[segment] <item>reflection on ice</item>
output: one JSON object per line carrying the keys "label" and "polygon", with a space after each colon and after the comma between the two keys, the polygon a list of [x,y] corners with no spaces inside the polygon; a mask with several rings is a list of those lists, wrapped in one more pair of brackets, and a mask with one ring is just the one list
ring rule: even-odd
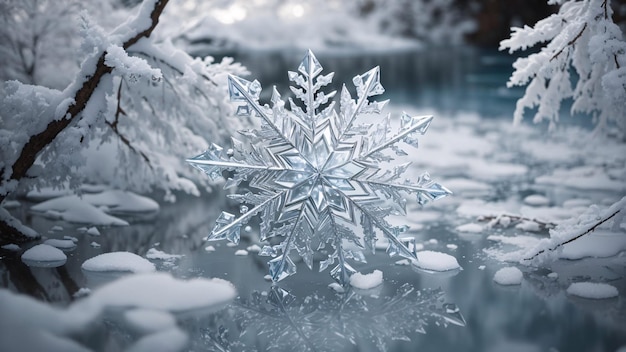
{"label": "reflection on ice", "polygon": [[387,295],[370,295],[366,292],[349,289],[345,293],[319,292],[303,297],[298,297],[278,286],[273,286],[267,291],[255,291],[249,297],[236,300],[222,317],[199,323],[208,323],[200,339],[191,339],[200,344],[192,348],[226,351],[260,350],[289,351],[296,349],[302,351],[342,351],[348,349],[385,351],[393,348],[395,341],[408,341],[417,333],[426,334],[426,326],[431,324],[444,327],[450,325],[465,326],[465,321],[458,307],[452,303],[445,302],[444,293],[441,289],[431,290],[419,290],[406,283]]}

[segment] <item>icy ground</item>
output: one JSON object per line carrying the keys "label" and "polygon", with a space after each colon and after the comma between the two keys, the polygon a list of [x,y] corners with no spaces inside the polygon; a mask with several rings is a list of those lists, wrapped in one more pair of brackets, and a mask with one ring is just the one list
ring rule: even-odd
{"label": "icy ground", "polygon": [[[358,272],[351,281],[355,289],[337,287],[325,272],[310,271],[300,262],[296,263],[299,274],[282,281],[279,288],[270,289],[264,258],[258,259],[258,225],[254,223],[242,233],[242,243],[234,247],[218,242],[202,242],[222,209],[235,205],[221,203],[226,197],[217,191],[200,199],[182,196],[177,204],[157,204],[146,198],[101,187],[87,187],[83,199],[64,191],[43,190],[6,204],[6,209],[44,236],[45,245],[3,246],[0,252],[0,335],[0,346],[19,346],[28,335],[4,328],[14,322],[25,324],[33,318],[39,322],[30,329],[43,338],[64,340],[77,335],[70,325],[52,329],[47,321],[59,316],[96,321],[96,315],[82,315],[75,309],[87,300],[107,311],[113,297],[123,297],[127,308],[103,315],[109,335],[99,336],[102,346],[114,343],[129,349],[148,350],[161,340],[170,341],[172,350],[193,348],[201,350],[227,346],[236,351],[273,342],[280,347],[297,340],[305,346],[310,337],[320,338],[322,331],[313,329],[320,320],[336,317],[345,323],[340,334],[328,334],[317,340],[318,350],[331,350],[356,344],[356,350],[398,350],[429,346],[444,350],[484,351],[493,348],[539,351],[615,350],[626,345],[626,225],[618,215],[588,234],[537,260],[523,260],[539,246],[546,247],[577,230],[577,226],[602,218],[603,212],[626,195],[626,144],[573,127],[563,127],[552,134],[537,126],[512,127],[509,121],[483,120],[472,114],[448,118],[436,115],[428,133],[420,139],[420,148],[410,155],[416,175],[425,170],[455,194],[424,208],[409,206],[409,216],[390,219],[393,223],[410,225],[410,230],[402,235],[416,238],[417,263],[386,257],[384,243],[377,244],[377,254],[366,257],[368,263],[353,263]],[[179,279],[220,278],[233,283],[240,295],[230,307],[217,313],[211,312],[190,320],[161,307],[147,307],[127,285],[117,285],[121,291],[105,297],[106,285],[139,275],[128,272],[168,272]],[[422,291],[441,287],[446,301],[457,303],[434,311],[424,309],[435,295]],[[180,284],[164,277],[155,280],[155,293]],[[206,290],[200,295],[210,298],[220,291]],[[40,304],[16,291],[50,303]],[[472,330],[457,326],[466,324],[458,315],[464,316]],[[270,320],[277,331],[265,331]],[[93,343],[82,348],[99,350]],[[580,335],[582,340],[567,338]]]}

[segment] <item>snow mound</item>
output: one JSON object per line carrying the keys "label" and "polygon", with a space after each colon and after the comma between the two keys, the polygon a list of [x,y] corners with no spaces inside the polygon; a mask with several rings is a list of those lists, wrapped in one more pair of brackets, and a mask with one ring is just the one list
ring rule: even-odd
{"label": "snow mound", "polygon": [[519,268],[513,267],[505,267],[498,270],[494,275],[493,280],[497,283],[501,285],[517,285],[521,284],[523,278],[523,274]]}
{"label": "snow mound", "polygon": [[432,271],[447,271],[451,270],[460,269],[458,262],[455,257],[448,254],[434,251],[430,251],[425,251],[417,252],[417,256],[418,260],[413,262],[416,266],[422,269]]}
{"label": "snow mound", "polygon": [[383,275],[382,271],[378,270],[374,270],[373,272],[368,274],[354,273],[350,278],[350,285],[356,288],[361,289],[370,289],[378,286],[383,283]]}
{"label": "snow mound", "polygon": [[114,190],[108,190],[103,192],[94,194],[87,194],[83,195],[83,199],[87,202],[97,207],[107,207],[109,212],[119,213],[140,212],[154,212],[159,210],[159,204],[155,201],[151,199],[128,191]]}
{"label": "snow mound", "polygon": [[100,210],[77,196],[66,196],[53,199],[40,203],[31,207],[32,211],[43,214],[45,216],[57,219],[61,219],[70,222],[83,224],[104,225],[127,226],[128,222],[118,218],[109,215]]}
{"label": "snow mound", "polygon": [[62,240],[60,239],[49,239],[43,242],[45,244],[61,249],[65,249],[67,250],[75,248],[76,246],[75,242],[71,240],[67,239]]}
{"label": "snow mound", "polygon": [[125,320],[136,330],[144,334],[157,331],[162,330],[176,326],[176,321],[171,314],[159,310],[139,309],[133,309],[124,313]]}
{"label": "snow mound", "polygon": [[469,223],[467,224],[461,225],[456,227],[457,232],[475,233],[479,233],[481,232],[485,229],[482,225],[474,223]]}
{"label": "snow mound", "polygon": [[530,195],[524,198],[523,201],[525,204],[533,206],[545,206],[549,204],[550,200],[544,196],[536,194],[532,195]]}
{"label": "snow mound", "polygon": [[243,249],[241,249],[237,250],[234,254],[234,255],[239,256],[246,256],[248,255],[248,251]]}
{"label": "snow mound", "polygon": [[16,252],[21,250],[21,247],[20,249],[19,245],[12,243],[8,244],[7,244],[0,247],[1,248],[5,250]]}
{"label": "snow mound", "polygon": [[137,273],[141,273],[152,272],[156,270],[154,264],[147,260],[133,253],[127,252],[113,252],[102,254],[87,260],[82,265],[82,269],[88,271],[106,272],[107,271],[125,271]]}
{"label": "snow mound", "polygon": [[73,192],[69,189],[66,184],[60,188],[50,187],[43,187],[39,189],[34,189],[30,191],[26,194],[26,198],[30,200],[37,201],[42,201],[60,197],[71,195]]}
{"label": "snow mound", "polygon": [[63,262],[63,263],[67,260],[67,256],[59,249],[50,245],[46,244],[40,244],[34,246],[26,251],[22,255],[22,261],[43,262]]}
{"label": "snow mound", "polygon": [[617,288],[611,285],[603,283],[583,282],[576,283],[572,283],[567,289],[567,293],[571,295],[589,299],[605,299],[617,297],[619,293],[618,292]]}

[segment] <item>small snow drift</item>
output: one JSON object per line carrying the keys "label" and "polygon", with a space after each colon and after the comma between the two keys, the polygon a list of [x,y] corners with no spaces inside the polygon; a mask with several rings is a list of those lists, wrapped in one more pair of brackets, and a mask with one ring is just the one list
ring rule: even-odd
{"label": "small snow drift", "polygon": [[617,288],[611,285],[603,283],[583,282],[578,282],[570,284],[566,291],[570,295],[590,299],[605,299],[617,297],[619,294]]}
{"label": "small snow drift", "polygon": [[21,258],[24,263],[29,266],[40,267],[56,267],[64,265],[68,257],[59,249],[47,244],[39,244],[29,249],[23,253]]}
{"label": "small snow drift", "polygon": [[31,207],[31,211],[42,214],[47,217],[64,220],[70,222],[83,224],[102,225],[127,226],[128,222],[118,218],[109,215],[80,198],[72,195],[53,199],[40,203]]}
{"label": "small snow drift", "polygon": [[154,212],[159,210],[159,204],[155,201],[151,199],[128,191],[114,190],[108,190],[103,192],[94,194],[87,194],[83,195],[83,199],[87,202],[97,207],[107,207],[109,213],[116,213]]}
{"label": "small snow drift", "polygon": [[163,251],[161,251],[155,248],[150,248],[146,254],[146,258],[154,260],[173,261],[181,258],[184,255],[173,254],[169,254]]}
{"label": "small snow drift", "polygon": [[418,260],[413,262],[415,266],[425,270],[432,271],[440,272],[453,270],[461,268],[456,258],[448,254],[440,252],[426,250],[426,251],[417,252],[417,256]]}
{"label": "small snow drift", "polygon": [[350,285],[356,288],[365,290],[373,288],[378,286],[383,283],[383,273],[379,270],[374,270],[373,272],[368,274],[354,273],[350,278]]}
{"label": "small snow drift", "polygon": [[519,268],[513,267],[505,267],[498,270],[494,275],[493,280],[498,284],[506,286],[509,285],[517,285],[521,284],[523,278],[523,274]]}
{"label": "small snow drift", "polygon": [[483,231],[484,230],[484,226],[479,224],[473,223],[468,223],[466,224],[457,226],[456,229],[458,232],[473,233],[479,233]]}
{"label": "small snow drift", "polygon": [[124,271],[138,273],[154,272],[156,269],[153,263],[133,253],[127,252],[113,252],[102,254],[87,260],[82,265],[82,269],[88,271],[106,272],[111,271]]}
{"label": "small snow drift", "polygon": [[43,242],[45,244],[64,250],[62,249],[69,250],[74,249],[76,246],[75,242],[69,239],[49,239]]}

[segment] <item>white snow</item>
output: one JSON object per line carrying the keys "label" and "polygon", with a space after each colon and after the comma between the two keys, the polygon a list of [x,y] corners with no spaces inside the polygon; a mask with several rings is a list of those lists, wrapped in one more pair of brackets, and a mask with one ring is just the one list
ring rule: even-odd
{"label": "white snow", "polygon": [[552,279],[557,279],[559,275],[557,274],[559,273],[553,272],[550,273],[546,276]]}
{"label": "white snow", "polygon": [[247,247],[246,249],[248,252],[257,253],[261,251],[261,247],[259,245],[255,244],[252,245]]}
{"label": "white snow", "polygon": [[482,182],[466,178],[454,178],[452,179],[446,179],[441,182],[443,184],[449,189],[453,191],[455,195],[465,196],[477,194],[482,194],[490,191],[492,188],[489,184]]}
{"label": "white snow", "polygon": [[214,252],[216,250],[214,246],[210,245],[209,245],[205,247],[205,251],[208,252]]}
{"label": "white snow", "polygon": [[10,209],[17,208],[21,206],[21,204],[19,201],[15,200],[9,200],[5,199],[0,205],[2,207],[6,209]]}
{"label": "white snow", "polygon": [[235,251],[234,255],[239,256],[246,256],[248,255],[248,251],[243,249],[238,249],[240,250]]}
{"label": "white snow", "polygon": [[544,196],[537,194],[526,196],[523,200],[524,203],[533,206],[545,206],[549,204],[550,200]]}
{"label": "white snow", "polygon": [[460,269],[458,262],[455,257],[445,253],[426,250],[428,251],[423,251],[417,252],[417,256],[418,260],[413,262],[416,266],[422,269],[431,271],[435,271],[439,272]]}
{"label": "white snow", "polygon": [[485,265],[481,265],[477,268],[480,270],[483,270],[487,267]]}
{"label": "white snow", "polygon": [[517,285],[521,284],[523,278],[523,274],[521,270],[515,267],[505,267],[498,270],[494,275],[493,280],[497,283],[501,285]]}
{"label": "white snow", "polygon": [[447,243],[446,248],[453,250],[455,250],[459,247],[455,244],[448,244]]}
{"label": "white snow", "polygon": [[1,248],[5,250],[12,251],[20,251],[21,249],[19,245],[11,243],[12,244],[7,244],[0,247]]}
{"label": "white snow", "polygon": [[605,299],[617,297],[619,293],[616,287],[605,283],[581,282],[576,282],[578,283],[573,283],[567,288],[566,292],[571,295],[589,299]]}
{"label": "white snow", "polygon": [[523,231],[530,232],[539,232],[541,229],[540,224],[535,221],[531,221],[525,220],[516,225],[515,228]]}
{"label": "white snow", "polygon": [[155,201],[149,198],[135,194],[133,192],[117,190],[107,190],[100,193],[83,195],[83,199],[89,203],[97,207],[105,206],[108,210],[108,212],[118,213],[141,212],[152,212],[160,210],[159,204]]}
{"label": "white snow", "polygon": [[373,272],[368,274],[354,273],[350,278],[350,285],[356,288],[360,289],[364,289],[364,290],[373,288],[378,286],[383,283],[383,275],[382,271],[378,270],[374,270]]}
{"label": "white snow", "polygon": [[94,241],[93,240],[90,244],[91,247],[96,248],[98,248],[102,246],[98,243]]}
{"label": "white snow", "polygon": [[39,244],[32,247],[23,253],[21,257],[23,261],[44,262],[63,262],[67,260],[67,256],[59,249],[50,245],[46,244]]}
{"label": "white snow", "polygon": [[95,236],[99,236],[101,235],[99,231],[96,227],[89,227],[86,232],[88,235]]}
{"label": "white snow", "polygon": [[104,225],[127,226],[128,222],[118,218],[109,215],[85,201],[77,196],[66,196],[53,199],[32,206],[31,210],[51,218],[60,219],[70,222],[76,223],[98,225]]}
{"label": "white snow", "polygon": [[61,249],[71,249],[76,247],[76,244],[71,240],[51,239],[44,241],[44,245],[45,244]]}
{"label": "white snow", "polygon": [[616,255],[622,251],[626,251],[626,234],[619,232],[613,232],[602,229],[598,229],[593,232],[563,246],[562,250],[559,256],[560,258],[573,260],[588,257],[610,257]]}
{"label": "white snow", "polygon": [[63,227],[59,226],[60,225],[56,225],[54,226],[49,230],[52,231],[63,231]]}
{"label": "white snow", "polygon": [[[236,297],[236,291],[233,285],[221,279],[207,279],[179,280],[166,273],[129,275],[100,287],[87,296],[75,301],[65,308],[55,307],[24,295],[15,294],[5,289],[0,289],[0,351],[86,351],[85,347],[81,346],[68,337],[83,332],[102,319],[102,312],[110,309],[131,308],[169,313],[219,309]],[[130,349],[145,351],[148,346],[150,351],[172,351],[179,350],[185,346],[187,338],[183,332],[172,334],[172,327],[141,338]],[[139,319],[145,327],[147,317],[145,313],[140,313]],[[159,322],[165,326],[166,320],[162,314]],[[27,331],[27,338],[15,338],[24,335]]]}
{"label": "white snow", "polygon": [[183,255],[171,254],[166,253],[155,248],[150,248],[146,254],[146,258],[156,260],[172,261],[180,258],[184,256]]}
{"label": "white snow", "polygon": [[468,224],[461,225],[456,227],[456,231],[460,232],[473,233],[478,233],[483,232],[484,228],[484,226],[480,224],[474,223],[466,223]]}
{"label": "white snow", "polygon": [[403,259],[396,261],[395,264],[398,265],[410,265],[411,263],[412,262],[408,259]]}
{"label": "white snow", "polygon": [[141,273],[152,272],[156,270],[154,264],[147,260],[133,253],[127,252],[113,252],[109,253],[105,253],[89,259],[82,264],[82,269],[88,271],[96,271],[100,272],[111,271],[127,271],[137,273]]}
{"label": "white snow", "polygon": [[42,187],[39,189],[34,189],[26,193],[26,198],[36,201],[41,201],[61,197],[71,195],[73,192],[69,189],[67,184],[60,187]]}
{"label": "white snow", "polygon": [[176,320],[171,314],[159,310],[139,309],[133,309],[124,313],[124,317],[131,327],[142,334],[163,330],[176,326]]}
{"label": "white snow", "polygon": [[335,282],[334,282],[330,284],[329,283],[328,287],[339,293],[344,293],[345,291],[345,289],[339,283]]}

